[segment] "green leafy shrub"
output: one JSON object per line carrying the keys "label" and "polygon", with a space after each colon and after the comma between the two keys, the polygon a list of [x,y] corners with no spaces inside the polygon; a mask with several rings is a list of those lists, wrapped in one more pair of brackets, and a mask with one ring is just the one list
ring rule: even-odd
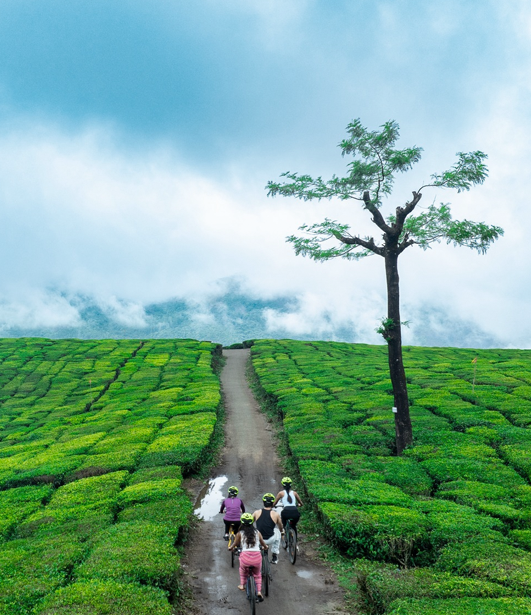
{"label": "green leafy shrub", "polygon": [[343,504],[325,502],[320,504],[319,509],[327,525],[332,539],[342,552],[351,557],[366,557],[398,562],[405,565],[411,560],[421,548],[427,537],[427,523],[424,515],[412,510],[395,506],[366,506],[362,508],[357,508]]}
{"label": "green leafy shrub", "polygon": [[31,608],[35,605],[38,600],[66,582],[70,571],[83,557],[85,549],[72,535],[63,536],[47,537],[40,540],[13,540],[4,544],[0,550],[0,607],[5,612],[14,614],[31,612]]}
{"label": "green leafy shrub", "polygon": [[179,569],[179,557],[173,546],[174,539],[166,527],[144,522],[122,522],[104,531],[88,557],[76,570],[77,580],[88,579],[113,580],[129,583],[133,582],[156,586],[174,593],[177,589],[177,577]]}
{"label": "green leafy shrub", "polygon": [[81,479],[58,488],[53,495],[46,509],[48,512],[60,508],[89,507],[102,507],[108,502],[115,502],[122,486],[125,484],[128,473],[124,471],[120,471],[99,476]]}
{"label": "green leafy shrub", "polygon": [[174,496],[180,493],[181,479],[162,479],[142,482],[131,485],[125,488],[118,496],[118,504],[122,507],[128,506],[133,504],[163,499]]}
{"label": "green leafy shrub", "polygon": [[171,498],[133,505],[126,508],[119,513],[118,518],[119,522],[136,521],[149,522],[166,527],[174,538],[181,540],[187,532],[189,521],[192,514],[192,505],[186,493],[181,491]]}
{"label": "green leafy shrub", "polygon": [[421,599],[417,600],[413,599],[399,600],[392,603],[388,615],[531,615],[531,599],[510,597],[493,599],[483,598],[459,598],[440,600]]}
{"label": "green leafy shrub", "polygon": [[402,569],[395,566],[378,564],[374,562],[361,561],[354,563],[358,583],[361,589],[363,605],[370,615],[378,615],[387,613],[391,603],[396,600],[406,598],[440,598],[463,598],[468,597],[493,598],[514,595],[514,590],[492,582],[460,576],[427,568]]}
{"label": "green leafy shrub", "polygon": [[477,540],[452,544],[444,548],[436,565],[438,569],[466,575],[471,575],[508,586],[527,594],[531,593],[531,554],[523,550],[501,542],[496,542],[489,540]]}
{"label": "green leafy shrub", "polygon": [[72,477],[82,476],[87,470],[92,469],[94,474],[124,470],[132,470],[136,468],[139,459],[147,447],[147,444],[137,444],[118,448],[111,452],[84,456],[83,462],[77,468]]}
{"label": "green leafy shrub", "polygon": [[354,478],[361,478],[366,477],[372,480],[381,480],[397,487],[411,495],[430,495],[432,488],[432,482],[430,478],[420,465],[413,460],[402,457],[353,455],[340,457],[334,460],[348,471],[349,475]]}
{"label": "green leafy shrub", "polygon": [[165,480],[173,479],[174,480],[182,480],[182,475],[181,468],[174,464],[173,466],[151,467],[138,470],[131,475],[128,480],[128,485],[133,485],[139,483],[148,481]]}
{"label": "green leafy shrub", "polygon": [[216,414],[207,412],[177,417],[171,420],[171,425],[166,426],[161,430],[160,434],[149,446],[139,462],[141,467],[146,467],[178,464],[190,468],[195,466],[200,462],[201,456],[210,443],[216,421]]}
{"label": "green leafy shrub", "polygon": [[485,461],[481,459],[468,458],[440,458],[436,457],[422,462],[421,465],[434,480],[438,482],[443,482],[461,480],[489,483],[505,486],[516,486],[524,484],[524,479],[513,469],[504,465],[500,460]]}
{"label": "green leafy shrub", "polygon": [[45,598],[34,611],[35,615],[62,615],[66,613],[70,615],[141,615],[171,615],[171,608],[165,591],[156,588],[143,586],[131,583],[119,583],[109,580],[91,580],[75,583],[60,589]]}
{"label": "green leafy shrub", "polygon": [[434,550],[438,550],[448,543],[460,542],[475,537],[482,537],[497,541],[504,541],[505,537],[500,532],[504,530],[504,525],[500,520],[487,515],[478,514],[473,508],[442,500],[422,500],[415,503],[415,510],[426,514],[426,524],[429,531],[429,540]]}
{"label": "green leafy shrub", "polygon": [[513,530],[509,532],[508,537],[519,547],[531,551],[531,530],[526,529],[524,530]]}

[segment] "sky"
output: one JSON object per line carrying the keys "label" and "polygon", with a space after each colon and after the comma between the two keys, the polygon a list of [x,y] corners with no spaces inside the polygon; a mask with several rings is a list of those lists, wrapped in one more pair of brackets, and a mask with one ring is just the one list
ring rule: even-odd
{"label": "sky", "polygon": [[[0,333],[46,326],[75,326],[82,318],[76,297],[87,297],[124,326],[147,327],[146,306],[173,300],[187,300],[198,319],[208,320],[212,302],[231,288],[273,306],[262,311],[269,332],[282,331],[291,337],[354,330],[356,342],[381,343],[375,331],[386,310],[384,263],[377,255],[356,263],[336,260],[321,264],[296,256],[284,239],[301,225],[330,218],[351,224],[352,230],[374,234],[368,214],[357,203],[268,198],[265,185],[287,171],[327,176],[344,174],[347,162],[337,147],[349,122],[358,117],[372,131],[391,119],[401,128],[400,147],[422,146],[424,156],[412,171],[397,178],[393,194],[385,201],[382,212],[388,215],[432,175],[452,166],[457,152],[479,150],[488,154],[489,179],[469,192],[426,190],[421,204],[451,203],[454,216],[502,226],[506,234],[485,254],[438,244],[429,252],[410,247],[400,258],[402,317],[412,323],[404,333],[405,343],[426,343],[425,328],[439,331],[439,345],[455,338],[455,331],[473,331],[479,345],[531,348],[529,226],[531,222],[528,183],[531,154],[531,6],[524,0],[421,1],[236,0],[183,2],[120,0],[3,0],[0,4],[0,223],[4,233],[0,248]],[[293,298],[292,309],[274,309],[278,297]]]}

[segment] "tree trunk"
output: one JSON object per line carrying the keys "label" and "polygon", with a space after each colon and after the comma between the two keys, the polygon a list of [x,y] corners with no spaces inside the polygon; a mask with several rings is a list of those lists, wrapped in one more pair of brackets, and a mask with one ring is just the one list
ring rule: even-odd
{"label": "tree trunk", "polygon": [[389,370],[393,389],[395,412],[395,425],[397,454],[400,456],[405,447],[412,443],[412,427],[410,418],[406,376],[403,364],[400,313],[399,281],[398,268],[398,254],[392,248],[386,250],[385,258],[388,300],[388,319],[389,325],[387,334]]}

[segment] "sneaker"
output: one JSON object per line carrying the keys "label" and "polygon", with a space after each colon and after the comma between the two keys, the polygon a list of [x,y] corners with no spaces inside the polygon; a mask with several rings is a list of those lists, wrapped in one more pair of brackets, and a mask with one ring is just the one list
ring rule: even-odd
{"label": "sneaker", "polygon": [[277,554],[273,554],[272,557],[271,563],[274,564],[278,564],[278,558]]}
{"label": "sneaker", "polygon": [[228,542],[229,540],[229,535],[227,532],[224,536],[224,540]]}

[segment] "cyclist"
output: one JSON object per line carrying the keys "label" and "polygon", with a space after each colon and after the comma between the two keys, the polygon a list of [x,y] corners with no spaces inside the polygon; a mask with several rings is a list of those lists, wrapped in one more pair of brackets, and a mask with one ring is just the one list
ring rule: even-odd
{"label": "cyclist", "polygon": [[234,527],[234,532],[237,533],[240,527],[240,515],[245,512],[245,507],[243,501],[237,497],[238,493],[238,488],[232,485],[228,490],[228,497],[223,500],[219,512],[221,513],[226,512],[223,518],[225,526],[225,531],[224,538],[227,542],[229,539],[229,529],[232,524]]}
{"label": "cyclist", "polygon": [[262,556],[260,550],[260,546],[267,550],[268,546],[264,541],[261,534],[253,525],[254,521],[253,515],[249,513],[245,513],[241,515],[241,528],[237,535],[233,545],[229,550],[241,547],[239,562],[240,584],[237,589],[244,590],[249,574],[254,576],[258,600],[263,602],[263,597],[261,591],[262,582],[261,571],[261,566]]}
{"label": "cyclist", "polygon": [[281,517],[282,524],[285,526],[288,519],[291,519],[291,524],[297,535],[297,530],[296,526],[300,517],[300,513],[297,507],[301,507],[304,505],[296,491],[292,490],[292,480],[288,476],[281,479],[281,483],[284,489],[277,494],[273,506],[276,506],[279,501],[281,501],[283,506]]}
{"label": "cyclist", "polygon": [[272,557],[271,564],[278,564],[278,555],[280,551],[280,547],[281,533],[284,534],[284,528],[280,516],[277,512],[272,510],[273,505],[275,498],[274,494],[267,493],[262,497],[264,505],[263,508],[254,512],[253,517],[256,523],[256,526],[263,538],[265,543],[271,547]]}

